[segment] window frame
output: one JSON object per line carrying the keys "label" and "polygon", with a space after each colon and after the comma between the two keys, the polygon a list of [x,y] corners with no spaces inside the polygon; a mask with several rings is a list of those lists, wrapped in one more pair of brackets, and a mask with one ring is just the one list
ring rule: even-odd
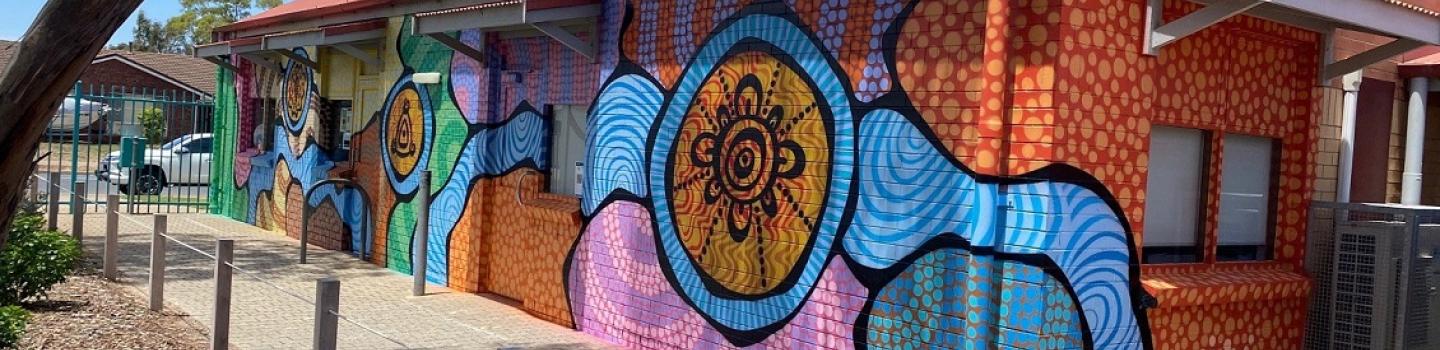
{"label": "window frame", "polygon": [[[1202,133],[1203,145],[1203,160],[1200,203],[1197,230],[1200,236],[1198,240],[1198,259],[1191,261],[1178,261],[1150,262],[1148,250],[1156,248],[1139,245],[1140,253],[1140,264],[1147,266],[1175,266],[1198,265],[1271,263],[1277,259],[1276,247],[1279,220],[1281,163],[1284,149],[1284,142],[1282,138],[1259,134],[1212,129],[1205,129],[1176,124],[1153,123],[1148,137],[1153,137],[1155,127],[1175,128],[1198,131]],[[1215,204],[1214,211],[1221,211],[1219,190],[1223,190],[1224,155],[1216,152],[1217,146],[1224,146],[1225,135],[1237,135],[1265,139],[1270,142],[1271,165],[1269,170],[1266,203],[1267,217],[1265,221],[1264,246],[1259,248],[1260,255],[1253,259],[1221,258],[1238,254],[1221,254],[1221,250],[1226,247],[1220,245],[1219,216],[1218,212],[1213,224],[1207,218],[1211,210],[1209,203],[1213,200]],[[1149,174],[1147,169],[1146,181],[1148,187]],[[1151,199],[1147,191],[1146,204]],[[1248,245],[1238,245],[1234,247],[1252,247]],[[1215,176],[1214,171],[1220,171],[1219,176]],[[1148,203],[1145,209],[1149,213]]]}
{"label": "window frame", "polygon": [[[1221,134],[1222,139],[1227,135],[1244,136],[1269,140],[1270,158],[1271,165],[1267,176],[1268,182],[1266,188],[1266,205],[1267,215],[1264,228],[1264,244],[1256,251],[1260,254],[1254,259],[1241,259],[1227,258],[1220,252],[1227,247],[1221,244],[1220,236],[1224,234],[1219,231],[1217,216],[1217,230],[1215,236],[1215,248],[1211,253],[1215,262],[1224,263],[1262,262],[1275,260],[1275,253],[1278,218],[1278,199],[1280,182],[1279,180],[1281,167],[1278,161],[1282,155],[1282,139],[1262,135],[1234,132],[1226,132]],[[1217,210],[1223,211],[1217,197]],[[1223,162],[1219,165],[1221,173],[1224,174]],[[1223,178],[1218,185],[1223,191]],[[1248,247],[1248,245],[1239,245],[1236,247]]]}
{"label": "window frame", "polygon": [[[1195,131],[1199,133],[1201,144],[1199,157],[1200,171],[1197,189],[1195,227],[1195,243],[1191,246],[1147,246],[1142,240],[1140,260],[1142,264],[1158,265],[1165,264],[1181,264],[1200,263],[1206,261],[1208,237],[1206,233],[1209,228],[1208,217],[1210,209],[1208,205],[1209,197],[1212,188],[1209,180],[1211,176],[1211,162],[1216,161],[1214,155],[1213,134],[1212,130],[1194,128],[1182,126],[1153,124],[1150,133],[1147,137],[1154,139],[1154,128],[1159,127]],[[1186,248],[1193,257],[1184,261],[1172,261],[1152,262],[1151,255],[1156,249],[1161,249],[1165,252],[1171,252]],[[1146,198],[1145,213],[1150,213],[1149,203],[1150,195],[1147,188]],[[1146,182],[1148,187],[1150,173],[1147,168]],[[1147,149],[1147,156],[1151,155],[1152,150]]]}
{"label": "window frame", "polygon": [[[588,110],[590,106],[583,104],[565,104],[546,104],[543,113],[547,122],[551,125],[548,135],[546,156],[550,169],[541,171],[546,177],[541,190],[547,194],[572,198],[580,198],[581,185],[577,182],[572,192],[568,193],[556,191],[555,181],[559,180],[557,172],[558,167],[563,166],[574,167],[573,161],[569,164],[561,164],[557,160],[558,149],[556,142],[561,132],[560,124],[562,123],[558,114],[558,106]],[[588,113],[580,113],[582,128],[580,132],[581,139],[579,141],[582,145],[578,161],[584,162],[586,158],[584,144],[586,142],[585,138],[588,134]],[[584,176],[580,169],[576,169],[575,176]]]}

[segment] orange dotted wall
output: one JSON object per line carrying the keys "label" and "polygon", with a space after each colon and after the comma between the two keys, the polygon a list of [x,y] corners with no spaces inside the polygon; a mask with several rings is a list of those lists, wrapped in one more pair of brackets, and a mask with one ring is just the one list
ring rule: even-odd
{"label": "orange dotted wall", "polygon": [[[1156,124],[1211,130],[1203,263],[1179,265],[1143,265],[1142,283],[1159,301],[1159,307],[1150,310],[1152,336],[1156,349],[1243,348],[1279,349],[1300,347],[1309,283],[1301,271],[1306,213],[1313,181],[1317,118],[1314,99],[1320,37],[1315,33],[1249,17],[1235,17],[1162,48],[1156,57],[1142,54],[1144,1],[1072,0],[1061,12],[1060,51],[1058,72],[1054,161],[1075,165],[1097,177],[1117,196],[1139,241],[1143,242],[1145,184],[1149,129]],[[1217,263],[1215,259],[1223,133],[1247,134],[1280,140],[1274,261],[1247,263]],[[1164,18],[1173,20],[1199,8],[1186,1],[1165,1]]]}

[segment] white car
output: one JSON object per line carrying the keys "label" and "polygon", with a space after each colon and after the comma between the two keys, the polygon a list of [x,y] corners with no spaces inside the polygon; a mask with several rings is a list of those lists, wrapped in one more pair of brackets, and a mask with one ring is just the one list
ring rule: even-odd
{"label": "white car", "polygon": [[[119,163],[120,151],[112,152],[102,159],[95,173],[100,180],[116,184],[122,193],[130,194],[153,195],[158,194],[167,186],[182,184],[195,185],[209,185],[212,143],[212,133],[200,133],[181,136],[156,148],[148,148],[145,152],[145,167],[138,169],[120,168]],[[138,176],[138,180],[132,181],[132,175]]]}

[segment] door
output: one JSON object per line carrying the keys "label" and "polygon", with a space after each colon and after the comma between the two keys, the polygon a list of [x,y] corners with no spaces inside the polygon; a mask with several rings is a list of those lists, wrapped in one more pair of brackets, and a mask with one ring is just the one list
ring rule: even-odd
{"label": "door", "polygon": [[1395,100],[1394,95],[1396,87],[1395,83],[1376,79],[1366,78],[1362,81],[1358,96],[1353,154],[1351,192],[1351,202],[1362,203],[1385,203],[1387,194],[1387,179],[1392,120]]}

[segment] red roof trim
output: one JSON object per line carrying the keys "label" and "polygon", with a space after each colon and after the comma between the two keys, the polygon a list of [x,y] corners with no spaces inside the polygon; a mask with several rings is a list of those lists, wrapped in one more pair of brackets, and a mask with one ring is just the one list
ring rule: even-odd
{"label": "red roof trim", "polygon": [[[335,3],[342,0],[320,0],[312,1],[300,0],[290,4],[283,5],[262,13],[222,27],[216,28],[216,32],[226,32],[261,27],[272,24],[290,21],[301,20],[376,7],[392,4],[396,0],[361,0]],[[293,5],[295,6],[287,9],[285,5]]]}
{"label": "red roof trim", "polygon": [[388,20],[383,19],[374,20],[328,26],[321,28],[326,35],[332,35],[367,31],[386,28]]}

